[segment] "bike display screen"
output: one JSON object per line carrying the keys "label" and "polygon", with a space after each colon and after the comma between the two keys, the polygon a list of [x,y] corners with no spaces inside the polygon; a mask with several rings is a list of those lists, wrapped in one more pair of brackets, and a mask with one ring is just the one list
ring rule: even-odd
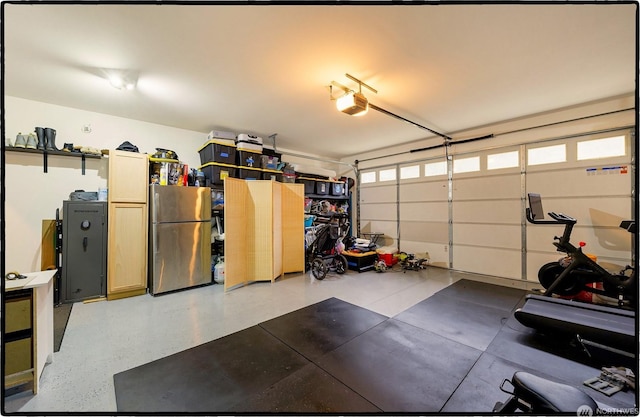
{"label": "bike display screen", "polygon": [[544,218],[544,213],[542,205],[541,197],[539,194],[529,193],[528,196],[529,200],[529,204],[532,218],[536,220],[540,220]]}

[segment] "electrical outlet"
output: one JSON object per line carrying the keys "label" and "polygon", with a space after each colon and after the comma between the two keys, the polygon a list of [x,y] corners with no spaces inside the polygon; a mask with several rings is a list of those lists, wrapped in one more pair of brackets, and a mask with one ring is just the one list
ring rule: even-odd
{"label": "electrical outlet", "polygon": [[81,130],[82,130],[83,133],[90,133],[92,130],[91,125],[89,124],[85,125],[83,125]]}

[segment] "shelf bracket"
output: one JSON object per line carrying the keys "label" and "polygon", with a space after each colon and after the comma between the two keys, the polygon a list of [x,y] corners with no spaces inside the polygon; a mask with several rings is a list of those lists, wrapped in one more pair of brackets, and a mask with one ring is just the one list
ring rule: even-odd
{"label": "shelf bracket", "polygon": [[48,171],[48,154],[46,150],[43,150],[43,165],[44,173],[47,173]]}

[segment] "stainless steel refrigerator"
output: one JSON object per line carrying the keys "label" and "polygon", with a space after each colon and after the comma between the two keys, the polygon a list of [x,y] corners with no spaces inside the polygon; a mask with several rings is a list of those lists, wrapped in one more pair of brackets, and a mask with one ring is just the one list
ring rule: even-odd
{"label": "stainless steel refrigerator", "polygon": [[168,292],[211,283],[211,189],[207,187],[191,187],[150,185],[150,206],[149,261],[149,288],[152,295]]}

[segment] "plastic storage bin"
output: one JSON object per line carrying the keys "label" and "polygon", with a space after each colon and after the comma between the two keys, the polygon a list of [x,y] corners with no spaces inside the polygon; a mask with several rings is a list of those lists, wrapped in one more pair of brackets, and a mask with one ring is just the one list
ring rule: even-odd
{"label": "plastic storage bin", "polygon": [[304,184],[304,193],[307,194],[314,194],[315,192],[316,181],[310,178],[298,177],[297,181],[300,183]]}
{"label": "plastic storage bin", "polygon": [[283,172],[282,175],[282,182],[287,183],[295,183],[296,181],[296,177],[295,173],[287,172]]}
{"label": "plastic storage bin", "polygon": [[220,163],[214,162],[210,162],[203,165],[199,168],[204,174],[207,179],[212,183],[210,184],[219,185],[224,184],[224,179],[228,177],[236,177],[237,171],[237,167],[234,165]]}
{"label": "plastic storage bin", "polygon": [[201,164],[205,164],[211,162],[223,163],[232,165],[236,163],[236,147],[233,141],[216,139],[206,142],[199,150]]}
{"label": "plastic storage bin", "polygon": [[261,161],[260,159],[261,153],[253,151],[247,150],[242,150],[238,148],[237,151],[237,160],[236,162],[237,166],[242,167],[261,168]]}
{"label": "plastic storage bin", "polygon": [[207,140],[222,139],[230,140],[235,142],[236,136],[237,135],[233,132],[211,130],[208,135]]}
{"label": "plastic storage bin", "polygon": [[377,260],[378,256],[376,252],[352,253],[348,251],[345,251],[341,254],[344,255],[347,260],[348,268],[359,272],[363,272],[369,270],[374,269],[375,265],[375,261]]}
{"label": "plastic storage bin", "polygon": [[329,185],[330,183],[325,181],[317,180],[315,184],[315,194],[322,195],[328,195],[329,193]]}
{"label": "plastic storage bin", "polygon": [[344,196],[345,194],[345,183],[341,182],[331,182],[330,185],[330,194],[333,196]]}
{"label": "plastic storage bin", "polygon": [[281,171],[266,169],[262,169],[262,179],[265,180],[271,180],[275,181],[282,182],[282,173]]}
{"label": "plastic storage bin", "polygon": [[238,167],[237,171],[238,173],[238,178],[244,179],[247,180],[258,180],[262,179],[262,171],[260,168],[244,167]]}
{"label": "plastic storage bin", "polygon": [[278,157],[270,155],[266,155],[263,153],[260,157],[261,163],[262,164],[260,164],[263,169],[276,170],[278,169],[279,161],[280,161]]}
{"label": "plastic storage bin", "polygon": [[240,150],[246,150],[256,152],[261,154],[263,150],[263,145],[262,138],[256,136],[245,134],[239,134],[236,141],[237,149]]}

